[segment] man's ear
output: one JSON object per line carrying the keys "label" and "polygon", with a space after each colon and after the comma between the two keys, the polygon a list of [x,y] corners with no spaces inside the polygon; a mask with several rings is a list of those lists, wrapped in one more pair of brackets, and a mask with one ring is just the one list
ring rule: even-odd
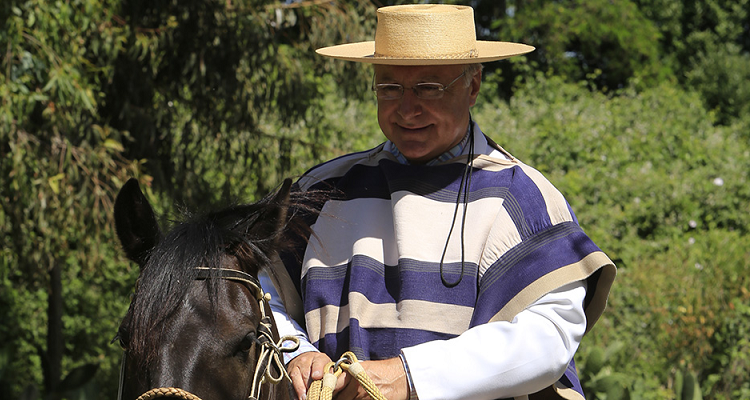
{"label": "man's ear", "polygon": [[471,80],[470,87],[470,101],[469,105],[470,107],[475,105],[479,92],[481,84],[482,76],[482,70],[480,67],[475,73]]}

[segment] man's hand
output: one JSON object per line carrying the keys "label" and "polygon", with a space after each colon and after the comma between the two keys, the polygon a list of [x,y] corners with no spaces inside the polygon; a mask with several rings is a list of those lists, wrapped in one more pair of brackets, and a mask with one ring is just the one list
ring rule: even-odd
{"label": "man's hand", "polygon": [[331,360],[325,353],[315,352],[306,352],[297,356],[290,361],[287,366],[287,370],[291,378],[294,389],[299,400],[306,400],[306,396],[307,390],[313,381],[322,379],[325,367]]}
{"label": "man's hand", "polygon": [[[392,400],[407,400],[409,396],[409,389],[405,371],[402,363],[399,357],[385,360],[373,361],[362,361],[361,364],[369,377],[387,399]],[[355,378],[348,373],[344,373],[339,376],[334,394],[334,400],[370,400],[370,396]]]}

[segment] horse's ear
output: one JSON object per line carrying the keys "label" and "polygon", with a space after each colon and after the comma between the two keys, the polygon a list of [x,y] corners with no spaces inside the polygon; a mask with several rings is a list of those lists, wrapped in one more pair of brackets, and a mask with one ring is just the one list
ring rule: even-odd
{"label": "horse's ear", "polygon": [[160,240],[161,234],[154,211],[143,194],[136,179],[132,178],[123,185],[117,196],[114,209],[116,231],[127,257],[143,268],[150,252]]}
{"label": "horse's ear", "polygon": [[278,206],[276,219],[277,223],[276,232],[280,231],[284,227],[289,207],[290,191],[291,191],[292,181],[290,178],[286,178],[283,182],[280,188],[274,196],[272,202]]}
{"label": "horse's ear", "polygon": [[263,202],[267,203],[269,206],[264,214],[256,223],[253,228],[253,236],[260,238],[264,237],[266,238],[270,237],[279,239],[281,233],[286,225],[286,221],[289,205],[290,190],[292,185],[291,179],[285,179],[280,188],[276,193],[268,197]]}

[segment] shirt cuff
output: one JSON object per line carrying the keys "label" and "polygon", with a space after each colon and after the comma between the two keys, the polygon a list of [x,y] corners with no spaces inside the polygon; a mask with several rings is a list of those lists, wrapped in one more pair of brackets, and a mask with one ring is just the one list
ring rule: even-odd
{"label": "shirt cuff", "polygon": [[415,388],[413,382],[409,368],[403,353],[400,353],[399,356],[400,359],[404,368],[407,380],[409,392],[409,400],[418,400],[418,396]]}
{"label": "shirt cuff", "polygon": [[[310,343],[305,336],[294,335],[299,338],[299,346],[297,350],[293,352],[283,353],[283,357],[285,365],[289,363],[291,360],[300,355],[307,352],[319,352],[319,350]],[[289,343],[289,341],[285,341],[284,344]]]}

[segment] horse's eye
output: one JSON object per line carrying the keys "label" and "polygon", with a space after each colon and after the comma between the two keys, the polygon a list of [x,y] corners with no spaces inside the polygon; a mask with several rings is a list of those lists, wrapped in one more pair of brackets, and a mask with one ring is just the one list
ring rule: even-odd
{"label": "horse's eye", "polygon": [[238,348],[238,353],[247,353],[251,349],[253,345],[257,340],[255,333],[256,332],[249,332],[240,342]]}
{"label": "horse's eye", "polygon": [[115,336],[110,343],[111,344],[118,342],[120,346],[123,350],[127,350],[127,344],[126,346],[127,337],[127,333],[123,329],[119,329]]}

